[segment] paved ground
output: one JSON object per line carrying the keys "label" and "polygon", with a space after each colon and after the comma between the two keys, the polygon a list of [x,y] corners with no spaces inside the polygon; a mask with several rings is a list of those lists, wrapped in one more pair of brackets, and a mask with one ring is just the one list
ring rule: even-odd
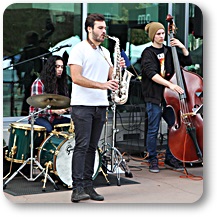
{"label": "paved ground", "polygon": [[[147,165],[143,160],[139,161],[131,158],[127,164],[133,174],[133,178],[129,178],[141,184],[124,185],[118,186],[108,186],[97,188],[97,192],[104,196],[106,200],[99,202],[89,200],[75,204],[70,201],[71,195],[71,191],[57,192],[53,193],[19,196],[13,196],[2,192],[1,197],[1,209],[2,213],[6,213],[12,216],[39,216],[50,215],[55,216],[68,215],[72,215],[76,216],[82,214],[90,216],[122,216],[126,214],[129,216],[140,215],[145,216],[149,215],[160,216],[195,216],[197,217],[206,215],[212,211],[216,211],[216,173],[214,169],[207,165],[214,165],[215,151],[213,151],[205,154],[209,154],[205,165],[197,167],[187,167],[188,174],[196,178],[204,178],[197,180],[189,178],[179,177],[185,174],[167,169],[166,170],[162,164],[160,173],[154,174],[149,172]],[[120,175],[125,178],[124,174]],[[28,182],[24,178],[23,181]]]}
{"label": "paved ground", "polygon": [[[133,176],[132,178],[125,177],[125,173],[119,174],[123,177],[140,183],[140,184],[108,186],[97,188],[97,192],[105,196],[105,200],[101,202],[90,200],[79,202],[87,204],[91,203],[102,204],[115,204],[132,203],[136,204],[145,203],[193,203],[199,200],[203,193],[203,166],[196,166],[186,167],[188,174],[181,172],[176,172],[164,167],[162,162],[160,166],[161,170],[160,173],[154,174],[149,172],[147,163],[141,158],[128,156],[129,157],[123,157],[130,161],[127,164]],[[67,191],[42,194],[18,196],[13,196],[4,192],[6,198],[13,203],[65,203],[71,204],[70,197],[71,199],[71,190]],[[28,182],[23,176],[23,182]],[[7,184],[7,188],[13,180],[13,179]]]}
{"label": "paved ground", "polygon": [[[203,167],[187,168],[188,173],[191,174],[188,179],[184,176],[186,176],[184,173],[171,171],[173,170],[166,169],[162,166],[161,172],[157,174],[150,173],[147,168],[147,165],[142,163],[131,160],[128,164],[132,173],[133,173],[133,177],[129,179],[139,182],[140,184],[125,185],[117,186],[108,186],[97,188],[97,191],[105,197],[105,200],[101,202],[97,202],[92,200],[85,201],[80,203],[100,203],[98,204],[107,203],[193,203],[199,200],[203,193],[203,181],[201,177],[203,177]],[[5,193],[5,196],[11,201],[17,203],[71,203],[70,199],[71,195],[71,190],[68,191],[42,194],[19,196],[13,196],[9,194]],[[125,177],[125,173],[121,173],[121,177]],[[24,177],[23,179],[24,182],[28,182]],[[183,178],[179,176],[183,176],[186,178]],[[9,181],[8,186],[11,185]],[[191,175],[196,177],[190,177]]]}

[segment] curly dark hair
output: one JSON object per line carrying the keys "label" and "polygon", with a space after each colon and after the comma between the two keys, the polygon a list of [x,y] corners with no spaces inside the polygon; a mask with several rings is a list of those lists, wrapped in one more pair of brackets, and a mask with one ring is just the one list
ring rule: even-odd
{"label": "curly dark hair", "polygon": [[[68,86],[68,77],[66,71],[66,65],[64,60],[61,56],[53,55],[48,58],[40,74],[40,78],[42,81],[45,87],[44,92],[52,94],[56,93],[56,86],[58,86],[57,90],[59,95],[61,95],[69,97]],[[61,77],[62,78],[57,78],[55,69],[56,61],[58,60],[62,60],[64,65],[63,70]]]}

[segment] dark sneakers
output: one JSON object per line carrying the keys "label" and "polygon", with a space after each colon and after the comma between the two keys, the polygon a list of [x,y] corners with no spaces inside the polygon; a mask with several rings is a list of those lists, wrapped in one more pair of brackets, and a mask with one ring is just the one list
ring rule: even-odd
{"label": "dark sneakers", "polygon": [[175,158],[170,158],[172,159],[167,160],[166,159],[164,163],[166,168],[168,168],[172,169],[176,171],[184,171],[184,167],[183,167],[181,162]]}
{"label": "dark sneakers", "polygon": [[92,186],[89,186],[84,188],[85,193],[89,195],[90,197],[90,199],[98,201],[103,201],[104,199],[104,197],[103,196],[98,194],[94,189]]}
{"label": "dark sneakers", "polygon": [[81,200],[85,200],[90,199],[90,196],[83,191],[85,190],[81,187],[77,187],[79,188],[74,189],[72,193],[71,200],[73,202],[79,202]]}
{"label": "dark sneakers", "polygon": [[157,173],[160,172],[158,165],[158,160],[156,159],[154,159],[150,161],[149,170],[149,171],[153,173]]}

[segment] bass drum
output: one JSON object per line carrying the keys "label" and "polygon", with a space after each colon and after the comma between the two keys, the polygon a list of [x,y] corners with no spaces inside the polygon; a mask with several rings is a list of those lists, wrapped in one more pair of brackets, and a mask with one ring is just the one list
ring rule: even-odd
{"label": "bass drum", "polygon": [[[61,182],[66,185],[70,188],[72,187],[71,167],[72,163],[72,158],[75,144],[75,140],[74,136],[71,136],[67,134],[60,133],[60,134],[51,135],[43,142],[39,148],[38,153],[38,160],[43,167],[47,167],[46,166],[47,161],[52,163],[52,167],[51,172],[54,173]],[[97,177],[99,170],[101,166],[101,157],[99,149],[97,149],[95,159],[94,169],[93,180]]]}
{"label": "bass drum", "polygon": [[[22,163],[30,157],[31,153],[31,124],[27,124],[16,122],[10,124],[10,130],[9,128],[10,135],[9,140],[8,151],[6,155],[5,156],[6,160],[11,161],[17,163]],[[33,125],[34,132],[33,135],[33,139],[34,147],[33,152],[34,156],[37,155],[37,150],[36,150],[41,144],[46,137],[46,128],[42,126],[37,125]]]}

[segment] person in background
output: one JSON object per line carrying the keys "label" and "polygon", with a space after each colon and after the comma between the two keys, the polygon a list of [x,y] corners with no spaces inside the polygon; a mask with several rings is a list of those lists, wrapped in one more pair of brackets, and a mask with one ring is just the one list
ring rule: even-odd
{"label": "person in background", "polygon": [[[58,56],[54,55],[56,56],[50,56],[47,60],[41,72],[39,77],[34,81],[31,87],[31,96],[38,95],[46,93],[47,94],[56,94],[64,96],[69,97],[68,89],[67,80],[66,66],[62,57]],[[67,117],[63,116],[63,114],[67,113],[69,109],[62,108],[64,109],[46,109],[45,111],[39,112],[36,116],[34,124],[38,125],[43,126],[45,127],[48,133],[49,133],[54,129],[54,125],[66,123],[70,123],[71,119]],[[40,108],[36,108],[30,105],[29,110],[30,115],[31,113],[38,112]]]}
{"label": "person in background", "polygon": [[[95,154],[101,134],[106,118],[106,109],[109,105],[108,96],[107,92],[109,90],[113,91],[118,89],[118,81],[112,80],[113,67],[112,65],[109,51],[100,44],[105,40],[106,28],[106,24],[104,16],[100,14],[91,14],[86,18],[85,29],[87,33],[87,39],[80,42],[73,47],[69,55],[68,63],[70,70],[73,83],[72,88],[71,103],[72,111],[71,116],[74,123],[75,131],[75,146],[72,159],[72,176],[73,186],[71,200],[73,202],[90,199],[98,201],[104,200],[104,197],[95,191],[92,178],[94,171]],[[125,62],[123,57],[120,62],[121,67],[125,67]]]}
{"label": "person in background", "polygon": [[[43,67],[44,59],[48,57],[49,53],[48,49],[46,49],[40,46],[39,34],[37,32],[33,31],[28,31],[30,32],[27,32],[25,37],[26,43],[27,44],[23,49],[23,51],[19,60],[18,63],[22,63],[14,67],[17,69],[17,74],[19,81],[19,87],[22,93],[22,87],[24,87],[24,95],[21,112],[21,116],[25,116],[28,115],[29,109],[29,105],[26,101],[27,99],[30,95],[30,89],[33,82],[38,76],[38,75],[41,71]],[[45,58],[38,58],[37,57],[46,53],[48,54],[43,57]],[[36,59],[29,61],[28,60],[34,58],[36,58]],[[22,76],[22,73],[24,73],[24,76]]]}
{"label": "person in background", "polygon": [[[173,127],[175,120],[175,116],[172,110],[172,108],[166,107],[166,103],[163,96],[164,88],[167,87],[181,95],[184,91],[181,87],[169,81],[174,73],[174,67],[173,63],[171,47],[163,45],[165,38],[165,28],[161,23],[157,22],[151,22],[145,26],[145,30],[148,34],[149,37],[152,42],[151,46],[144,49],[142,53],[141,60],[142,84],[142,90],[145,103],[146,107],[146,112],[148,119],[148,123],[146,139],[146,143],[147,151],[149,155],[149,171],[155,173],[159,172],[157,153],[157,138],[161,117],[163,117],[168,125],[168,127]],[[188,51],[186,48],[178,39],[172,38],[169,45],[178,47],[181,51],[178,54],[180,65],[184,67],[184,66],[191,65],[192,61]],[[175,158],[170,151],[168,145],[167,145],[165,157],[165,166],[173,169],[179,171],[183,171],[184,169],[180,161]]]}

